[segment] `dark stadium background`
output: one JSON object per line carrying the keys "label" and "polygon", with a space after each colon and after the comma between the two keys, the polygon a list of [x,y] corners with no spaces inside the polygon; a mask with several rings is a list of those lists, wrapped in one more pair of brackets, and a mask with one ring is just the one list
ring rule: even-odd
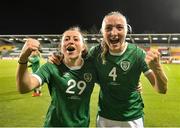
{"label": "dark stadium background", "polygon": [[[78,25],[84,30],[86,30],[90,33],[83,39],[87,39],[88,46],[93,46],[101,41],[102,34],[96,34],[100,30],[102,19],[108,12],[115,11],[120,11],[128,18],[128,23],[132,26],[133,32],[132,34],[128,34],[126,39],[130,43],[135,43],[144,50],[155,49],[160,51],[161,55],[162,67],[168,78],[168,91],[166,95],[159,95],[154,91],[145,77],[142,75],[141,80],[143,88],[142,95],[145,106],[144,110],[145,114],[144,123],[145,121],[145,127],[180,127],[180,90],[179,86],[180,80],[180,0],[57,0],[59,1],[51,0],[1,0],[0,3],[0,127],[42,127],[44,122],[45,116],[50,102],[50,98],[47,86],[42,87],[42,96],[38,98],[31,97],[31,92],[26,94],[20,95],[17,90],[15,82],[18,58],[24,43],[28,37],[34,38],[40,41],[42,53],[42,64],[46,62],[50,52],[51,53],[57,51],[57,47],[61,39],[61,35],[64,30],[71,26]],[[95,86],[92,96],[90,108],[91,116],[90,127],[96,127],[97,102],[99,94],[99,86]]]}
{"label": "dark stadium background", "polygon": [[0,35],[11,34],[57,34],[61,33],[70,26],[79,25],[82,29],[86,30],[91,33],[96,33],[99,31],[102,19],[106,13],[113,11],[121,11],[127,18],[129,23],[133,29],[133,33],[180,33],[180,0],[61,0],[57,1],[51,0],[35,0],[37,1],[29,0],[5,0],[1,1],[0,8]]}

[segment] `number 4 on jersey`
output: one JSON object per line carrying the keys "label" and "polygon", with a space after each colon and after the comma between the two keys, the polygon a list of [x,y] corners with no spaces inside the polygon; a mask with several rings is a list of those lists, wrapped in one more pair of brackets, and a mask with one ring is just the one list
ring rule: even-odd
{"label": "number 4 on jersey", "polygon": [[108,76],[113,78],[113,81],[116,81],[117,74],[116,71],[116,67],[113,67],[109,74],[110,75]]}

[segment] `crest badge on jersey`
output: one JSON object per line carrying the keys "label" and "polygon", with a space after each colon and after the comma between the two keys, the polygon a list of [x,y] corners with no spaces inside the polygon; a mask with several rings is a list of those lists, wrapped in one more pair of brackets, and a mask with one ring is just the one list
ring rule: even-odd
{"label": "crest badge on jersey", "polygon": [[127,71],[128,70],[130,66],[130,62],[128,61],[122,61],[120,64],[121,67],[123,71]]}
{"label": "crest badge on jersey", "polygon": [[90,82],[92,79],[92,74],[90,73],[84,73],[84,79],[86,82]]}

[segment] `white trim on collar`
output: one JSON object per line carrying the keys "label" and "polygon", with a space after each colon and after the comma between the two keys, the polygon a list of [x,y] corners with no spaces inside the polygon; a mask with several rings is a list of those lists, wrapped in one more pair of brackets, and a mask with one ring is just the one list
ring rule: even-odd
{"label": "white trim on collar", "polygon": [[65,64],[65,66],[71,70],[77,70],[81,69],[84,64],[84,60],[82,58],[82,64],[78,66],[74,66],[70,67],[69,66]]}
{"label": "white trim on collar", "polygon": [[125,42],[125,46],[122,52],[116,53],[112,53],[114,52],[109,51],[110,55],[117,56],[122,56],[120,55],[124,54],[125,50],[126,51],[128,44],[129,43]]}

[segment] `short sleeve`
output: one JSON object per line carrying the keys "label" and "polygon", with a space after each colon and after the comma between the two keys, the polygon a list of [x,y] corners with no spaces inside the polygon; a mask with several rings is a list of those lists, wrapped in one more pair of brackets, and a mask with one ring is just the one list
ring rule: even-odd
{"label": "short sleeve", "polygon": [[48,83],[49,83],[51,71],[50,70],[50,65],[47,63],[46,63],[40,67],[33,75],[37,78],[41,85],[45,83],[45,82]]}

